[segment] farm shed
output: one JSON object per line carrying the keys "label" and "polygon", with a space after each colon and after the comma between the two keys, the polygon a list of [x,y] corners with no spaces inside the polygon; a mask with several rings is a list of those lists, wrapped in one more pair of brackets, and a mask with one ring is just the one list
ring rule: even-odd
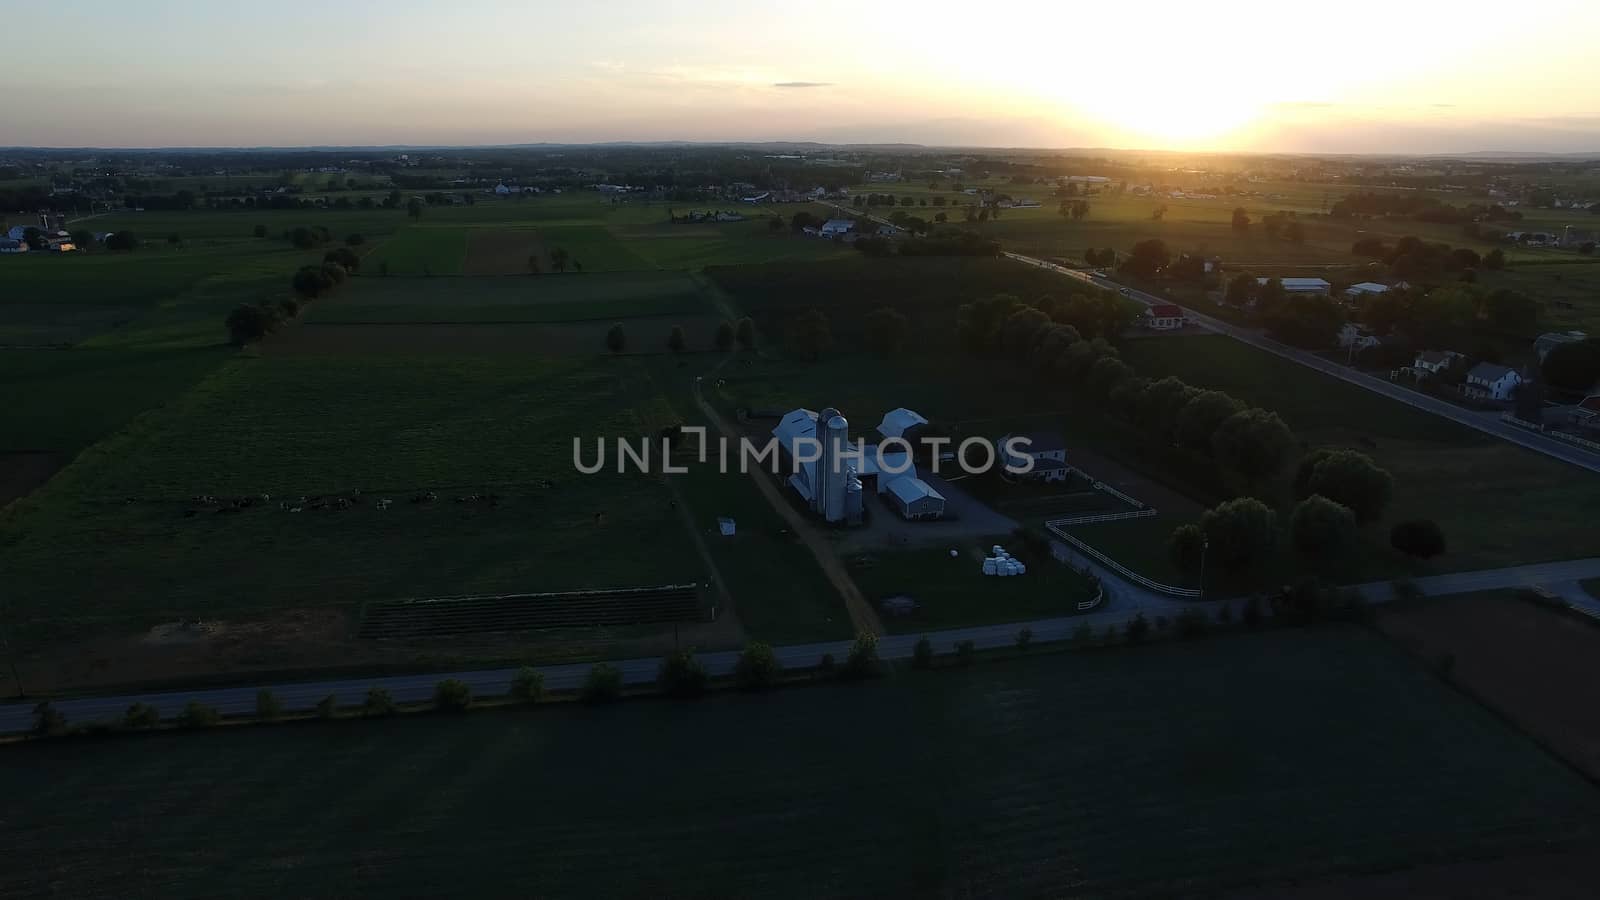
{"label": "farm shed", "polygon": [[905,519],[939,518],[943,515],[945,507],[945,498],[920,478],[902,477],[890,482],[888,489],[892,504]]}

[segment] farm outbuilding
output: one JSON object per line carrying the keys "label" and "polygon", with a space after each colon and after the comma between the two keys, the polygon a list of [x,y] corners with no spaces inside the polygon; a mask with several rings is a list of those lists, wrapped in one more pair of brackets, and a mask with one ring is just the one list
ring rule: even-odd
{"label": "farm outbuilding", "polygon": [[903,517],[909,520],[943,517],[946,500],[941,494],[919,478],[911,477],[903,477],[893,480],[888,487],[888,494],[892,504]]}

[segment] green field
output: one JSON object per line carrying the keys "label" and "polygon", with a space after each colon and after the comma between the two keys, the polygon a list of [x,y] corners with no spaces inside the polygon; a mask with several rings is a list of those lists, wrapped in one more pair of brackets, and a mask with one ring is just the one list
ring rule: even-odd
{"label": "green field", "polygon": [[427,323],[560,322],[619,319],[670,314],[705,314],[713,311],[697,283],[687,274],[679,272],[589,272],[579,273],[463,278],[389,278],[365,276],[352,280],[342,291],[313,306],[306,319],[313,323]]}
{"label": "green field", "polygon": [[[875,603],[890,596],[909,595],[917,601],[918,609],[906,615],[883,615],[884,626],[892,633],[914,633],[983,624],[1076,615],[1078,602],[1090,599],[1095,591],[1089,580],[1049,557],[1023,558],[1029,568],[1024,575],[1002,578],[982,575],[981,561],[994,543],[1009,544],[1013,554],[1022,552],[1009,535],[997,535],[980,540],[958,540],[936,548],[864,554],[852,561],[852,576],[868,600]],[[959,556],[951,558],[950,548],[958,549]]]}
{"label": "green field", "polygon": [[373,274],[385,274],[401,276],[431,275],[438,276],[461,275],[466,255],[468,234],[467,229],[429,225],[408,227],[383,242],[363,259],[363,269]]}
{"label": "green field", "polygon": [[[12,621],[97,621],[235,615],[289,607],[350,606],[373,599],[499,591],[538,591],[698,581],[703,575],[659,480],[635,474],[580,477],[571,464],[572,436],[643,436],[669,421],[670,413],[640,367],[622,359],[564,363],[506,357],[306,357],[245,358],[230,362],[177,402],[88,451],[40,491],[10,508],[0,526],[0,557],[14,580],[5,602]],[[278,503],[358,491],[367,499],[353,510],[288,513]],[[264,494],[273,499],[231,515],[191,498],[207,495],[231,499]],[[501,505],[453,502],[454,496],[500,494]],[[408,498],[430,490],[439,501],[413,505]],[[594,558],[608,549],[618,552],[602,566]],[[372,504],[385,497],[396,503],[380,512]]]}
{"label": "green field", "polygon": [[1596,789],[1375,636],[1348,628],[1159,644],[1139,650],[1056,655],[966,671],[911,674],[868,684],[819,686],[767,696],[724,695],[692,704],[647,702],[606,709],[560,707],[453,718],[426,718],[14,747],[0,783],[8,802],[1,830],[18,864],[0,873],[0,894],[213,896],[221,883],[233,894],[292,896],[519,894],[542,896],[1021,896],[1202,895],[1246,885],[1542,850],[1593,839],[1600,819]]}

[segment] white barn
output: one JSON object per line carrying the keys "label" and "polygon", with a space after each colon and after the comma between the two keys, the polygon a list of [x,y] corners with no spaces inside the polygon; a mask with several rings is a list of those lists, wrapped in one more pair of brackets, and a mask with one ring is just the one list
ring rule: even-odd
{"label": "white barn", "polygon": [[888,485],[888,494],[896,510],[907,520],[938,518],[944,514],[946,500],[941,494],[919,478],[907,476],[895,479]]}

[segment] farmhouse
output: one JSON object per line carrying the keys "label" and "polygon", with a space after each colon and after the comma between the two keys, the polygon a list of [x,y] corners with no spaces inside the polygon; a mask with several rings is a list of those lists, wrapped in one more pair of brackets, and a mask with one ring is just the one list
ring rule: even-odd
{"label": "farmhouse", "polygon": [[1465,395],[1473,399],[1502,401],[1510,399],[1522,380],[1518,372],[1508,367],[1484,362],[1477,364],[1468,372],[1464,389]]}
{"label": "farmhouse", "polygon": [[1147,329],[1156,330],[1170,330],[1182,328],[1185,323],[1184,311],[1178,306],[1173,304],[1157,304],[1146,308],[1142,315],[1141,326]]}
{"label": "farmhouse", "polygon": [[1413,369],[1419,373],[1438,374],[1448,368],[1455,360],[1463,358],[1461,354],[1454,351],[1423,351],[1418,353],[1412,365]]}
{"label": "farmhouse", "polygon": [[[1008,434],[1000,440],[1001,465],[1017,468],[1027,465],[1031,458],[1033,467],[1027,474],[1016,476],[1027,480],[1047,482],[1065,481],[1068,473],[1065,443],[1060,433],[1044,431],[1016,434]],[[1027,440],[1025,444],[1019,442],[1015,453],[1010,450],[1010,441],[1015,438]]]}
{"label": "farmhouse", "polygon": [[941,494],[919,478],[907,476],[896,479],[889,484],[888,494],[893,506],[906,519],[911,520],[942,517],[945,509],[945,499]]}
{"label": "farmhouse", "polygon": [[26,235],[27,226],[13,226],[6,232],[5,237],[14,241],[23,241]]}
{"label": "farmhouse", "polygon": [[[1330,296],[1331,284],[1323,278],[1311,278],[1294,277],[1279,279],[1286,293],[1293,295],[1309,295]],[[1258,285],[1265,286],[1270,279],[1258,276],[1257,281]]]}
{"label": "farmhouse", "polygon": [[1341,327],[1338,337],[1339,347],[1359,351],[1381,344],[1381,340],[1357,324],[1347,322]]}
{"label": "farmhouse", "polygon": [[847,219],[829,219],[823,223],[819,232],[822,237],[829,238],[849,233],[853,227],[854,221]]}

